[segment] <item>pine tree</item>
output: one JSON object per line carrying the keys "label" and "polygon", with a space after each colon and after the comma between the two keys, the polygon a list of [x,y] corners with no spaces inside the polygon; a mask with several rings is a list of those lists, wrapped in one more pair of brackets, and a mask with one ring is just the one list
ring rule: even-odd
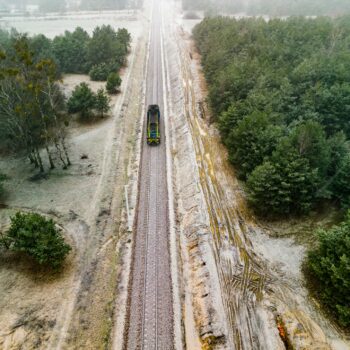
{"label": "pine tree", "polygon": [[86,83],[81,83],[80,85],[76,86],[72,94],[72,95],[68,101],[68,109],[69,113],[80,113],[83,118],[88,118],[91,114],[91,112],[95,106],[96,100],[96,96],[90,88]]}
{"label": "pine tree", "polygon": [[106,89],[109,94],[112,94],[117,93],[122,81],[118,73],[111,73],[108,77],[106,85]]}
{"label": "pine tree", "polygon": [[96,96],[95,109],[100,113],[101,117],[104,117],[104,114],[108,112],[110,109],[110,99],[103,88],[99,89]]}

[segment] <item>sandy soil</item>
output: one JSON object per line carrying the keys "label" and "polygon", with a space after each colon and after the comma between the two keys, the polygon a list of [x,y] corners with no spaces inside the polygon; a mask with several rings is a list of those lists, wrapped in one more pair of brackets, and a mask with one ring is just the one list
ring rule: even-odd
{"label": "sandy soil", "polygon": [[[113,98],[111,116],[87,125],[71,123],[69,139],[70,154],[73,165],[67,170],[57,169],[50,172],[47,178],[37,181],[29,180],[35,172],[26,160],[10,156],[0,158],[0,170],[11,178],[6,184],[6,209],[0,210],[0,228],[8,226],[9,216],[18,210],[37,211],[55,219],[62,228],[67,241],[73,246],[73,251],[70,255],[62,272],[57,275],[50,275],[47,271],[37,270],[31,262],[10,254],[3,255],[0,259],[0,349],[46,349],[73,348],[96,349],[109,343],[117,278],[119,253],[116,248],[123,232],[124,186],[127,182],[127,170],[133,159],[135,143],[133,139],[138,130],[139,104],[137,100],[130,100],[132,94],[140,95],[140,87],[131,77],[135,72],[134,60],[140,49],[140,42],[138,36],[134,40],[128,66],[123,75],[122,93]],[[64,78],[63,85],[68,95],[76,83],[89,80],[84,76],[69,75]],[[93,89],[97,90],[102,84],[89,82]],[[142,20],[138,25],[142,27]]]}

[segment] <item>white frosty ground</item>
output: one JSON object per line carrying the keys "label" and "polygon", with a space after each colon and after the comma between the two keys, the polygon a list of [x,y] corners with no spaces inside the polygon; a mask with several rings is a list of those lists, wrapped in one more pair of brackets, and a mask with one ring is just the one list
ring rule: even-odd
{"label": "white frosty ground", "polygon": [[[0,258],[0,348],[5,350],[19,348],[25,344],[26,348],[45,348],[58,349],[68,342],[70,347],[88,348],[86,344],[102,344],[109,328],[109,310],[113,305],[116,280],[116,262],[115,245],[118,239],[118,228],[122,222],[121,213],[128,165],[134,162],[134,141],[140,107],[136,99],[140,94],[139,85],[132,81],[131,87],[126,84],[134,54],[140,49],[138,37],[133,37],[133,45],[128,67],[123,75],[122,93],[113,100],[114,107],[111,117],[89,125],[71,124],[69,142],[71,147],[70,154],[73,165],[66,172],[58,168],[51,172],[48,179],[35,182],[27,180],[35,173],[30,165],[22,159],[1,156],[0,161],[0,170],[11,177],[6,186],[7,194],[6,203],[10,208],[0,211],[0,227],[4,227],[8,222],[8,216],[18,210],[33,210],[52,217],[63,227],[66,238],[72,244],[74,249],[68,260],[63,273],[50,277],[44,272],[38,272],[26,261],[8,256]],[[70,75],[65,78],[63,84],[68,94],[76,83],[87,81],[87,77]],[[89,83],[95,91],[102,83]],[[137,24],[141,28],[143,24],[141,19]],[[142,79],[135,73],[135,79]],[[89,157],[81,160],[83,154]],[[128,112],[124,111],[129,103]],[[64,30],[64,21],[60,28]]]}

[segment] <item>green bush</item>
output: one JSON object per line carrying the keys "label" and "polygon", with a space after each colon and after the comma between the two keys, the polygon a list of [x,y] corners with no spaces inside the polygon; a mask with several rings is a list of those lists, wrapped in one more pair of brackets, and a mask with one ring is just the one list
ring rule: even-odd
{"label": "green bush", "polygon": [[18,212],[15,216],[11,218],[11,224],[10,228],[7,232],[7,235],[0,240],[0,244],[15,252],[22,252],[27,254],[33,258],[37,262],[41,265],[45,265],[55,269],[60,268],[71,249],[69,245],[65,243],[60,231],[56,226],[52,219],[48,219],[36,213],[22,213]]}
{"label": "green bush", "polygon": [[350,232],[350,211],[345,221],[340,225],[328,230],[322,230],[318,231],[318,236],[319,242],[318,247],[310,251],[307,258],[307,268],[315,280],[314,284],[317,289],[319,298],[334,314],[341,325],[346,327],[350,326]]}
{"label": "green bush", "polygon": [[310,210],[314,200],[318,183],[317,180],[317,171],[310,168],[308,160],[300,157],[294,150],[286,150],[282,158],[279,152],[275,152],[270,162],[266,161],[255,169],[248,178],[247,183],[249,202],[258,213],[269,217],[282,215],[306,213]]}
{"label": "green bush", "polygon": [[102,116],[100,117],[104,117],[105,113],[107,113],[110,109],[110,99],[103,88],[102,88],[98,90],[96,97],[95,108],[97,112]]}
{"label": "green bush", "polygon": [[118,73],[111,73],[108,77],[106,85],[106,89],[109,94],[113,94],[118,92],[120,86],[122,81]]}
{"label": "green bush", "polygon": [[80,85],[76,86],[67,104],[69,113],[80,113],[83,118],[87,118],[91,115],[91,111],[94,109],[96,101],[96,96],[90,88],[86,83],[81,83]]}
{"label": "green bush", "polygon": [[233,130],[226,141],[229,151],[229,157],[232,163],[238,167],[240,177],[244,178],[248,175],[258,166],[262,163],[266,156],[270,156],[275,149],[277,144],[283,133],[281,128],[272,124],[266,114],[259,112],[254,112],[254,113],[246,117],[238,123],[237,127]]}
{"label": "green bush", "polygon": [[118,63],[115,63],[111,62],[109,63],[103,63],[96,65],[93,66],[89,73],[91,80],[96,81],[107,81],[108,77],[111,73],[115,73],[119,71],[120,67]]}
{"label": "green bush", "polygon": [[95,65],[92,67],[89,73],[91,80],[96,81],[106,81],[110,73],[108,65],[105,63],[100,63],[102,64]]}
{"label": "green bush", "polygon": [[131,35],[126,28],[119,28],[117,32],[117,38],[125,47],[126,51],[129,49],[131,41]]}

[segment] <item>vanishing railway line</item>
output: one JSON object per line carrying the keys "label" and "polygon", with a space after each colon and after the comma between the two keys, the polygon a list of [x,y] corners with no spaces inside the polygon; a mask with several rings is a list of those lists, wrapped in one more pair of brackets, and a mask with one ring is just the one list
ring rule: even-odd
{"label": "vanishing railway line", "polygon": [[162,2],[154,1],[150,40],[146,87],[146,106],[155,104],[159,105],[161,116],[161,123],[160,128],[162,140],[159,146],[147,146],[144,129],[139,184],[139,194],[136,223],[135,228],[133,257],[129,295],[127,321],[125,336],[124,348],[129,350],[134,349],[157,349],[168,350],[174,349],[172,287],[170,262],[169,239],[168,194],[167,188],[165,131],[164,122],[164,97],[163,84],[164,80],[162,67],[163,61],[161,45],[161,32],[162,22],[160,6]]}

